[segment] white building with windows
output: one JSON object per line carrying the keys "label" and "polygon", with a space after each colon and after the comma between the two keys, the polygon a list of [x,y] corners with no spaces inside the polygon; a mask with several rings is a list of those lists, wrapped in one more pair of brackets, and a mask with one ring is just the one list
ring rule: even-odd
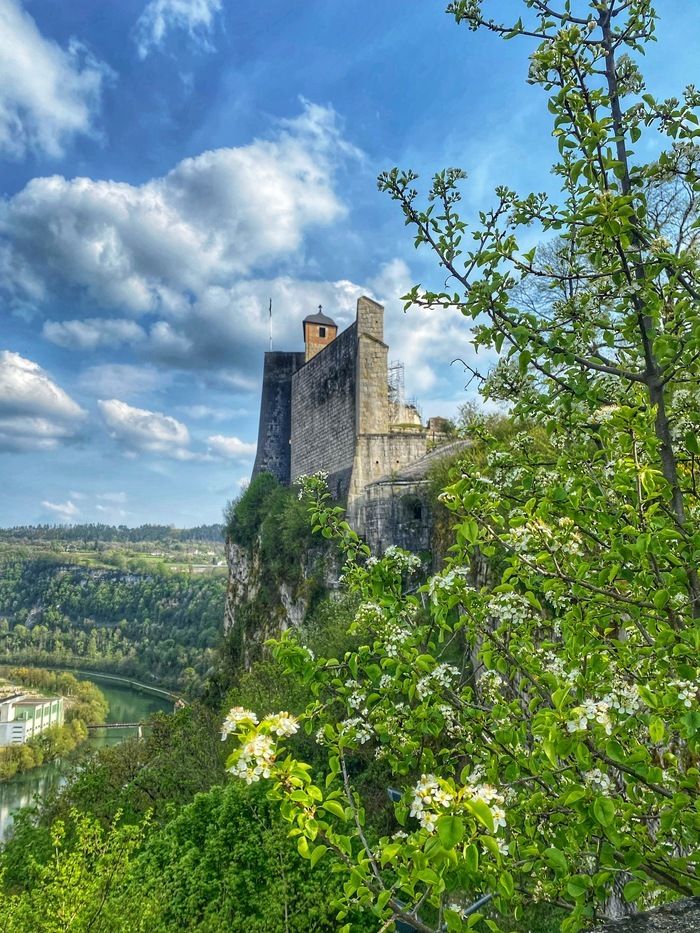
{"label": "white building with windows", "polygon": [[62,697],[46,697],[23,693],[17,693],[0,699],[0,746],[19,745],[40,734],[51,726],[62,725],[64,721],[64,703]]}

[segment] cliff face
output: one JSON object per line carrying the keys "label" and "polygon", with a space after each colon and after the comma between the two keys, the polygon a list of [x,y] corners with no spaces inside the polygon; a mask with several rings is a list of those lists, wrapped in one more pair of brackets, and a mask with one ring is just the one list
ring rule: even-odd
{"label": "cliff face", "polygon": [[240,666],[246,670],[261,656],[265,640],[278,636],[288,628],[302,626],[312,606],[321,598],[337,589],[338,573],[337,559],[324,545],[300,550],[296,566],[287,568],[287,573],[280,575],[278,570],[267,565],[263,557],[259,539],[248,549],[228,539],[226,547],[229,577],[225,609],[224,631],[233,642]]}

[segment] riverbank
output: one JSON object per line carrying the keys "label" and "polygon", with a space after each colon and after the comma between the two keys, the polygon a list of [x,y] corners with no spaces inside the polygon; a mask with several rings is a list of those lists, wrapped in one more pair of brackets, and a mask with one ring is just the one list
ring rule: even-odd
{"label": "riverbank", "polygon": [[[67,777],[75,766],[73,757],[59,759],[22,774],[18,774],[8,781],[0,783],[0,841],[7,839],[11,831],[14,814],[21,808],[30,806],[52,794],[66,782]],[[174,703],[162,697],[115,683],[100,683],[99,687],[108,702],[109,709],[105,724],[127,722],[142,722],[157,712],[172,713]],[[96,750],[103,747],[116,745],[127,739],[137,736],[138,730],[134,728],[96,730],[90,733],[80,750]],[[85,674],[76,672],[75,676],[83,682]]]}
{"label": "riverbank", "polygon": [[109,706],[104,694],[97,685],[89,681],[82,681],[69,672],[56,672],[38,668],[17,667],[13,668],[0,668],[0,681],[6,691],[22,693],[29,689],[44,697],[57,696],[63,698],[65,709],[65,720],[50,726],[21,744],[13,744],[0,747],[0,782],[4,782],[45,764],[68,756],[88,739],[88,726],[106,722]]}
{"label": "riverbank", "polygon": [[187,701],[181,695],[162,683],[147,683],[125,674],[116,674],[110,671],[98,671],[82,665],[83,658],[66,658],[63,663],[35,663],[25,655],[19,655],[14,658],[5,658],[0,661],[0,677],[2,671],[22,667],[74,674],[80,678],[86,678],[92,680],[103,680],[123,684],[133,689],[150,693],[167,699],[176,705],[187,705]]}

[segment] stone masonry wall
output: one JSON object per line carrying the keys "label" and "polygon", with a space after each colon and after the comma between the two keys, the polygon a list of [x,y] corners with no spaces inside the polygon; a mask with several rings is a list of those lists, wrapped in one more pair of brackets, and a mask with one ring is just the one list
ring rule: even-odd
{"label": "stone masonry wall", "polygon": [[357,347],[357,323],[343,332],[319,354],[310,360],[292,376],[291,481],[302,475],[322,470],[329,472],[329,486],[334,497],[342,499],[347,496],[355,449],[356,421]]}
{"label": "stone masonry wall", "polygon": [[356,398],[356,423],[358,435],[388,433],[390,416],[388,392],[388,347],[383,340],[383,307],[370,299],[362,297],[357,302],[357,370],[358,390]]}
{"label": "stone masonry wall", "polygon": [[288,485],[290,481],[291,453],[290,447],[291,427],[292,375],[304,362],[304,352],[286,352],[274,351],[265,354],[257,450],[253,473],[253,477],[262,472],[271,472],[281,484]]}
{"label": "stone masonry wall", "polygon": [[387,480],[371,484],[367,487],[357,507],[357,525],[373,554],[381,554],[391,544],[416,553],[431,550],[432,511],[427,480]]}
{"label": "stone masonry wall", "polygon": [[360,534],[364,533],[358,522],[357,507],[367,485],[401,470],[425,455],[427,447],[427,437],[425,432],[403,432],[362,436],[358,438],[351,485],[348,497],[348,514],[349,520]]}

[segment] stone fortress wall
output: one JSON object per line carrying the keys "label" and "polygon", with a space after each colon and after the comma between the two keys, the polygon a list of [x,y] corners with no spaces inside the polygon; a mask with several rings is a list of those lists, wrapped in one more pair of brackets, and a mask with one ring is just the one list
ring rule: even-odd
{"label": "stone fortress wall", "polygon": [[329,474],[329,488],[334,498],[346,503],[349,522],[378,553],[393,543],[412,550],[430,549],[430,507],[427,495],[427,471],[434,461],[435,451],[428,454],[430,434],[415,409],[389,398],[388,346],[384,341],[384,308],[368,297],[359,298],[355,322],[339,335],[333,321],[322,314],[309,316],[304,322],[306,353],[266,352],[257,453],[253,476],[267,470],[286,486],[303,475],[323,470]]}
{"label": "stone fortress wall", "polygon": [[290,478],[291,450],[290,442],[291,420],[292,375],[304,362],[304,352],[267,352],[265,355],[257,449],[253,472],[253,477],[262,472],[271,472],[282,484],[289,484]]}

